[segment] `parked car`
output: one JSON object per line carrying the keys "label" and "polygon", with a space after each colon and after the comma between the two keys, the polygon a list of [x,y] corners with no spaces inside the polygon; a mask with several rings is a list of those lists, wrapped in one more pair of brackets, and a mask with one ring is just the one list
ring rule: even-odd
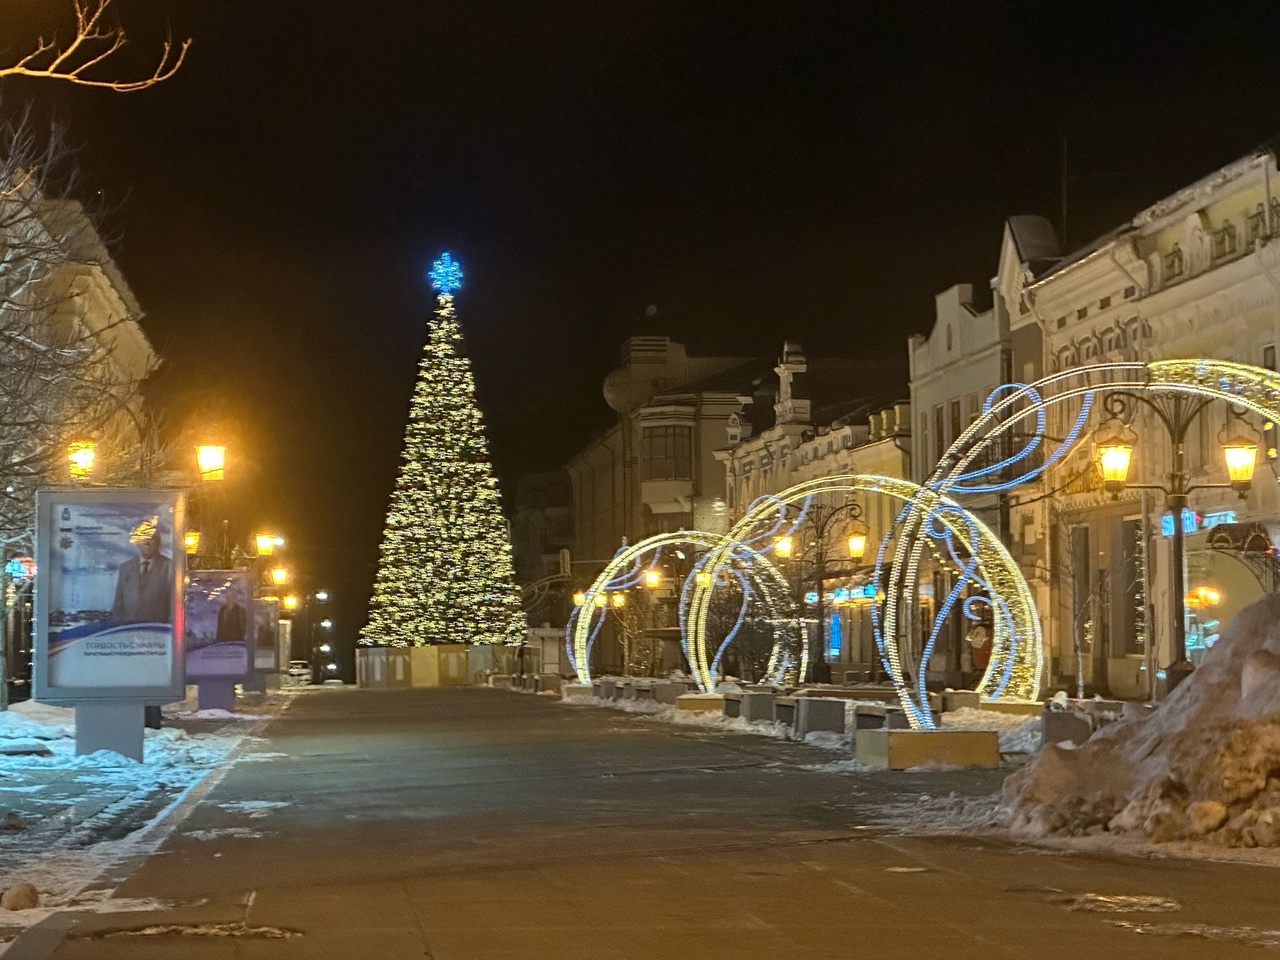
{"label": "parked car", "polygon": [[298,682],[310,682],[312,673],[310,664],[304,660],[293,660],[289,662],[287,673],[289,677]]}

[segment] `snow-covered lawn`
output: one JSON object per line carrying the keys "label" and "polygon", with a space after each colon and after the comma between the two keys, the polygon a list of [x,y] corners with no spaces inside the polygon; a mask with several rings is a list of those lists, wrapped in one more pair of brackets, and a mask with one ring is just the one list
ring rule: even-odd
{"label": "snow-covered lawn", "polygon": [[[108,899],[121,878],[113,868],[154,851],[176,822],[171,815],[206,777],[225,769],[260,721],[279,712],[284,698],[273,698],[245,714],[167,708],[166,722],[209,727],[194,733],[173,725],[146,731],[143,763],[106,751],[76,756],[74,710],[25,701],[0,714],[0,819],[15,813],[2,840],[5,855],[0,866],[0,890],[28,881],[40,891],[40,907],[19,911],[0,910],[0,951],[19,931],[58,911],[67,909],[109,911],[147,908],[147,904]],[[5,748],[37,751],[23,755],[3,754]]]}

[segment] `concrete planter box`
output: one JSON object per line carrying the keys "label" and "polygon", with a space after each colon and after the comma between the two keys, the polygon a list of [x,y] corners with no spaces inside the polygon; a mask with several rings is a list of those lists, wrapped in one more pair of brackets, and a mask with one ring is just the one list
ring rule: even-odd
{"label": "concrete planter box", "polygon": [[941,704],[943,712],[949,712],[964,708],[979,709],[981,705],[979,694],[975,691],[944,691],[941,695]]}
{"label": "concrete planter box", "polygon": [[727,693],[723,695],[723,708],[724,716],[736,718],[741,716],[741,705],[744,694],[740,693]]}
{"label": "concrete planter box", "polygon": [[1030,716],[1039,716],[1043,712],[1044,706],[1042,702],[1025,700],[999,700],[995,701],[980,701],[979,709],[1008,714]]}
{"label": "concrete planter box", "polygon": [[559,693],[562,685],[561,676],[554,674],[541,674],[536,677],[536,692],[554,692]]}
{"label": "concrete planter box", "polygon": [[565,699],[577,696],[586,697],[590,697],[594,696],[594,685],[578,683],[563,683],[560,686],[561,699]]}
{"label": "concrete planter box", "polygon": [[841,734],[845,733],[845,700],[836,698],[805,697],[796,700],[795,730],[801,736],[815,732],[827,732]]}
{"label": "concrete planter box", "polygon": [[757,691],[746,691],[741,695],[740,708],[740,716],[744,719],[750,721],[773,721],[775,694],[771,692]]}
{"label": "concrete planter box", "polygon": [[1041,717],[1041,744],[1056,744],[1064,742],[1070,742],[1077,745],[1084,744],[1092,735],[1095,728],[1091,717],[1071,711],[1055,710],[1046,710]]}
{"label": "concrete planter box", "polygon": [[855,739],[855,755],[859,762],[874,769],[901,770],[926,765],[995,768],[999,763],[998,737],[995,731],[887,730],[858,730]]}
{"label": "concrete planter box", "polygon": [[673,705],[677,704],[678,698],[688,692],[686,685],[682,682],[676,681],[663,681],[653,685],[652,690],[653,699],[658,702]]}
{"label": "concrete planter box", "polygon": [[633,698],[637,700],[651,700],[654,698],[653,691],[653,683],[648,681],[638,681],[633,686]]}
{"label": "concrete planter box", "polygon": [[789,726],[794,726],[796,709],[795,710],[796,698],[792,697],[776,697],[774,700],[774,720]]}
{"label": "concrete planter box", "polygon": [[683,694],[676,699],[676,710],[700,713],[722,713],[724,699],[722,695],[710,694]]}
{"label": "concrete planter box", "polygon": [[386,653],[387,687],[392,688],[407,688],[412,685],[411,676],[411,657],[409,648],[387,648]]}
{"label": "concrete planter box", "polygon": [[512,682],[512,676],[505,674],[493,674],[488,679],[488,685],[496,689],[510,689]]}
{"label": "concrete planter box", "polygon": [[870,704],[856,704],[854,708],[854,732],[866,729],[885,729],[887,721],[888,707]]}

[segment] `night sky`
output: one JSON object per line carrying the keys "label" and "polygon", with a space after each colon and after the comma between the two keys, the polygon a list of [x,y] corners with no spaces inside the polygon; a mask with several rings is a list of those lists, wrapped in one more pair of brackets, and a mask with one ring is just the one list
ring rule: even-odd
{"label": "night sky", "polygon": [[[19,79],[0,85],[0,112],[60,116],[79,150],[85,192],[103,201],[114,254],[147,313],[142,324],[166,362],[155,389],[179,409],[193,395],[222,397],[246,521],[279,526],[310,581],[337,591],[339,636],[349,645],[361,622],[431,299],[423,272],[443,248],[464,262],[468,281],[458,302],[500,477],[510,493],[521,473],[558,466],[611,418],[599,391],[627,335],[666,333],[706,353],[774,355],[787,337],[816,355],[904,357],[906,336],[930,329],[933,294],[958,281],[983,286],[994,272],[1003,218],[1024,212],[1059,217],[1062,137],[1069,139],[1069,242],[1077,244],[1280,133],[1280,33],[1271,4],[832,2],[497,2],[116,0],[140,62],[154,55],[165,28],[195,41],[179,75],[159,87],[129,96]],[[33,15],[56,0],[1,0],[0,47],[20,48]]]}

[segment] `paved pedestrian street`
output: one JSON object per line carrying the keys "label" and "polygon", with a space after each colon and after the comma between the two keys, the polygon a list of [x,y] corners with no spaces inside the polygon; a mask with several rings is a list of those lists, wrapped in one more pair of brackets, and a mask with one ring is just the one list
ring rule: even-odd
{"label": "paved pedestrian street", "polygon": [[115,896],[168,905],[141,912],[54,915],[12,944],[8,958],[113,958],[430,958],[434,960],[630,960],[878,957],[1143,958],[1259,957],[1259,946],[1280,946],[1274,869],[1238,864],[1059,852],[982,836],[912,837],[883,824],[886,811],[927,796],[990,793],[999,787],[1000,773],[955,771],[896,774],[832,772],[832,752],[807,744],[679,727],[546,698],[472,688],[380,692],[328,689],[297,698],[207,793],[195,792],[169,840],[118,887]]}

